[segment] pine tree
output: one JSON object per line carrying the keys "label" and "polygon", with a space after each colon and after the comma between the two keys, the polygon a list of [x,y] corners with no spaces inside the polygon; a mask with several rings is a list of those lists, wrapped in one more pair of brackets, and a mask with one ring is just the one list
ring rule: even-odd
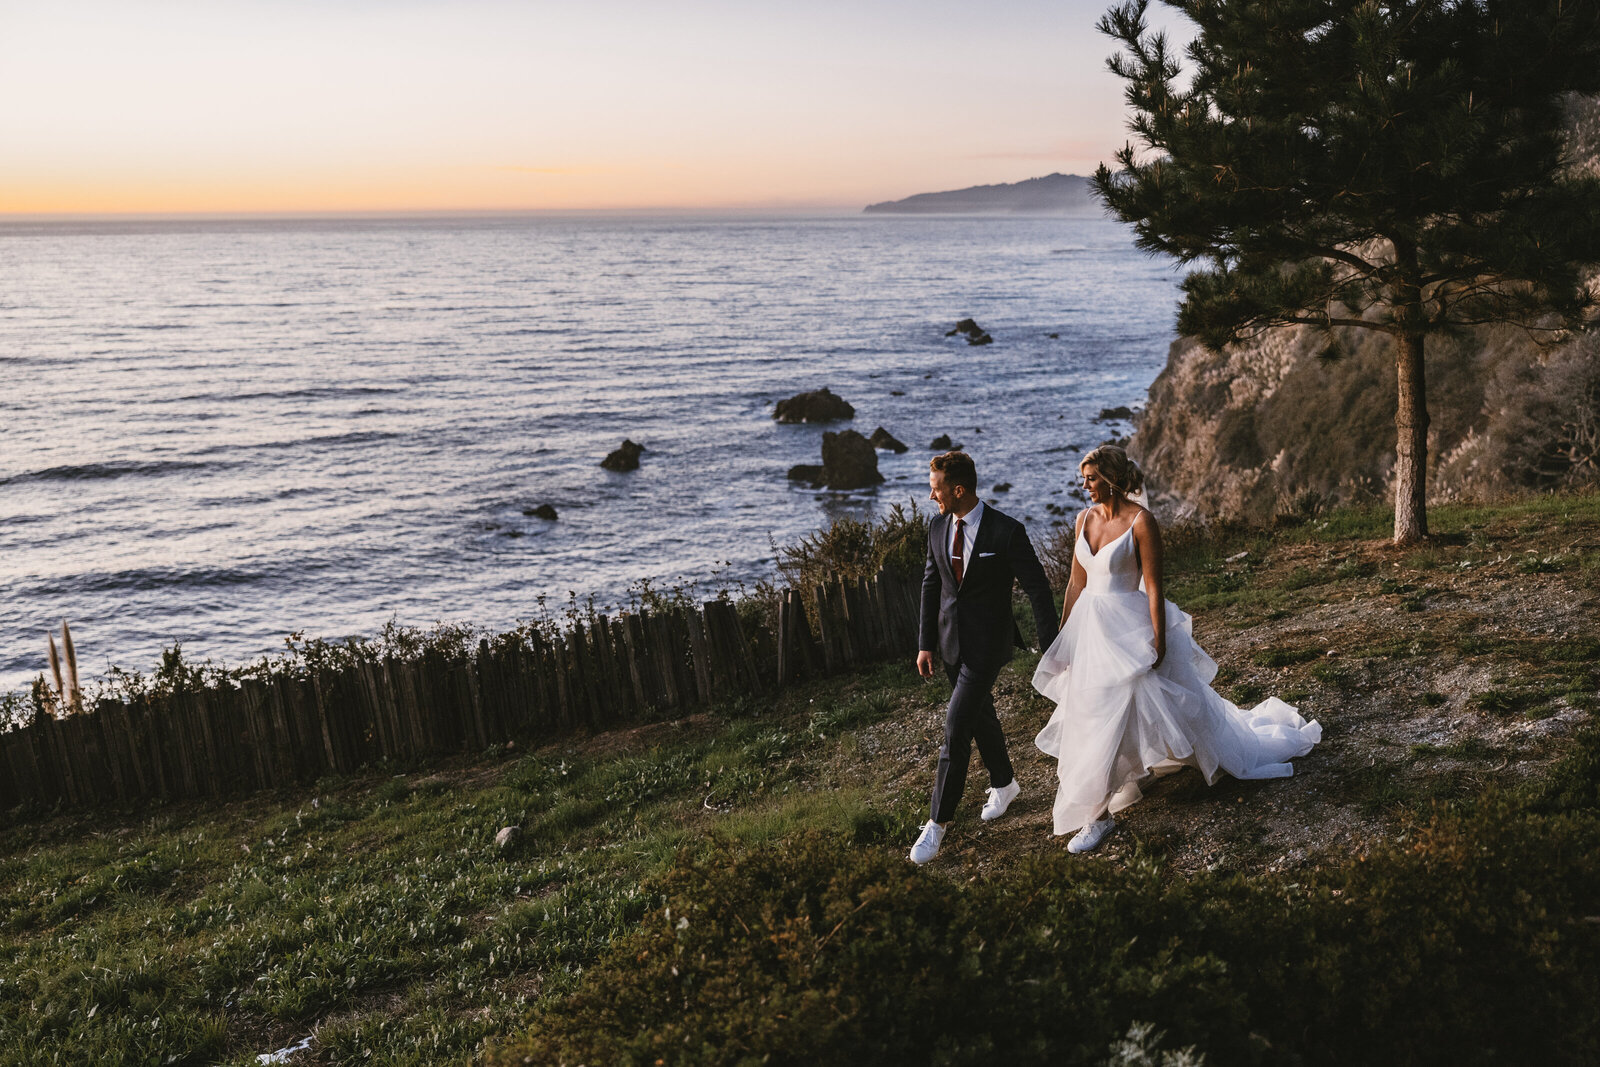
{"label": "pine tree", "polygon": [[1097,193],[1120,218],[1135,225],[1139,247],[1196,265],[1185,281],[1177,328],[1216,349],[1263,329],[1295,324],[1380,330],[1393,335],[1398,387],[1394,541],[1408,544],[1426,537],[1427,414],[1423,351],[1428,335],[1487,322],[1512,322],[1550,341],[1590,325],[1598,295],[1584,284],[1585,268],[1600,261],[1600,182],[1568,171],[1563,108],[1572,95],[1600,92],[1600,0],[1164,0],[1199,28],[1181,60],[1165,35],[1148,29],[1148,0],[1131,0],[1109,11],[1098,27],[1126,48],[1110,59],[1111,70],[1125,80],[1134,140],[1094,176]]}

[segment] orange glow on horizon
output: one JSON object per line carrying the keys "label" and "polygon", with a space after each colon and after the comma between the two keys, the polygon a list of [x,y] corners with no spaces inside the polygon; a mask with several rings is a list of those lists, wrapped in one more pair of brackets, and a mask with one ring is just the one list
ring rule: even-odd
{"label": "orange glow on horizon", "polygon": [[694,209],[737,208],[771,204],[842,208],[862,206],[850,195],[764,197],[725,190],[711,191],[704,180],[654,181],[641,190],[637,175],[601,172],[597,169],[494,167],[467,174],[375,175],[368,177],[336,175],[177,182],[154,177],[114,182],[61,179],[28,183],[0,180],[0,215],[62,215],[482,211]]}
{"label": "orange glow on horizon", "polygon": [[968,176],[955,184],[918,181],[918,160],[903,160],[872,181],[835,173],[814,161],[798,166],[779,160],[700,161],[692,165],[669,160],[610,164],[443,166],[405,170],[390,168],[365,173],[333,168],[248,174],[198,173],[177,178],[158,173],[86,178],[78,174],[0,177],[0,215],[71,215],[479,211],[750,210],[859,210],[869,203],[945,188],[1019,180],[1057,170],[1087,174],[1097,161],[1092,157],[1073,160],[1043,152],[972,160],[960,169]]}
{"label": "orange glow on horizon", "polygon": [[619,0],[593,5],[518,4],[509,0],[416,0],[405,5],[315,4],[305,0],[166,0],[146,6],[98,0],[58,0],[9,10],[0,47],[0,137],[8,152],[0,177],[0,215],[589,210],[849,210],[918,193],[1022,180],[1056,171],[1086,174],[1125,140],[1121,84],[1103,68],[1110,45],[1092,29],[1107,0],[1026,0],[980,9],[964,0],[940,0],[911,9],[881,0],[820,0],[803,8],[692,0],[678,6]]}

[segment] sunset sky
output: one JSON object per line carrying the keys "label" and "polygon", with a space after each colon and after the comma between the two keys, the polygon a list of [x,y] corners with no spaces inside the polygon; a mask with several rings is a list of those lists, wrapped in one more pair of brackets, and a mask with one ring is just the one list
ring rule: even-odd
{"label": "sunset sky", "polygon": [[1114,45],[1092,28],[1110,0],[755,2],[595,0],[586,3],[411,0],[0,2],[0,213],[185,213],[438,210],[676,208],[744,210],[845,209],[925,191],[1023,179],[1056,171],[1086,173],[1125,140],[1121,84],[1103,66]]}

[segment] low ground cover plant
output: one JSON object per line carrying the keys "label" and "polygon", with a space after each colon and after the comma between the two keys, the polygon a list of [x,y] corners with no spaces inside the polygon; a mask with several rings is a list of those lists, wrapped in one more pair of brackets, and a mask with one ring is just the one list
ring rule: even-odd
{"label": "low ground cover plant", "polygon": [[1591,728],[1549,780],[1533,789],[1440,808],[1370,854],[1311,876],[1165,878],[1150,856],[1119,868],[1055,854],[977,884],[953,884],[908,870],[897,850],[864,850],[839,837],[811,834],[749,851],[723,844],[704,854],[686,853],[649,888],[657,902],[636,932],[613,945],[571,996],[546,1008],[532,1032],[494,1052],[491,1063],[1102,1063],[1131,1027],[1152,1026],[1216,1064],[1590,1063],[1600,1056],[1600,929],[1592,918],[1600,907],[1600,731]]}

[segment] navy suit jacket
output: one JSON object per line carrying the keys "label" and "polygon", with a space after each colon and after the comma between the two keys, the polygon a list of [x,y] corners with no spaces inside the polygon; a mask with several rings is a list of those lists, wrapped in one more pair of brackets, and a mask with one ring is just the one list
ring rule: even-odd
{"label": "navy suit jacket", "polygon": [[947,664],[964,663],[978,670],[999,670],[1022,641],[1012,613],[1012,585],[1020,584],[1034,611],[1041,649],[1051,643],[1059,627],[1051,588],[1023,525],[985,502],[971,557],[965,563],[962,583],[957,583],[950,564],[949,546],[952,516],[938,515],[929,523],[927,559],[922,587],[919,650],[938,652]]}

